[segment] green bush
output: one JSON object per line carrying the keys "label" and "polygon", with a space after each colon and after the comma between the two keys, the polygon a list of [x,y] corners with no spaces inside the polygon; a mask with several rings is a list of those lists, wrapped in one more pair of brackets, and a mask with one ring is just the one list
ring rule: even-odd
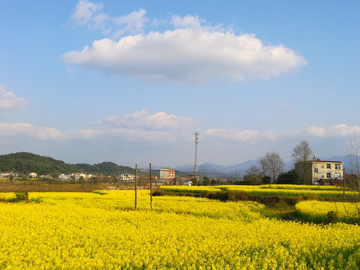
{"label": "green bush", "polygon": [[329,211],[327,214],[327,216],[329,220],[329,222],[334,223],[337,221],[338,217],[337,213],[333,211]]}
{"label": "green bush", "polygon": [[228,196],[230,201],[248,201],[250,197],[250,194],[244,191],[228,191]]}
{"label": "green bush", "polygon": [[17,192],[16,191],[15,196],[16,201],[25,201],[23,200],[27,201],[29,200],[28,196],[28,192]]}
{"label": "green bush", "polygon": [[207,198],[212,199],[214,199],[219,200],[224,202],[229,200],[229,194],[228,192],[220,191],[218,192],[213,192],[208,194]]}

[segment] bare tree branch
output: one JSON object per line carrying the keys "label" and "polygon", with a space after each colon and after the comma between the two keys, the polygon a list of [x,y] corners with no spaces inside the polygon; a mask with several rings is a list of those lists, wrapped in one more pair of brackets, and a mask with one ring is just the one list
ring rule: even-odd
{"label": "bare tree branch", "polygon": [[271,183],[273,183],[279,174],[283,172],[284,164],[284,163],[279,154],[273,151],[271,152],[266,152],[265,156],[259,158],[259,162],[263,170],[264,174],[270,176],[271,178]]}

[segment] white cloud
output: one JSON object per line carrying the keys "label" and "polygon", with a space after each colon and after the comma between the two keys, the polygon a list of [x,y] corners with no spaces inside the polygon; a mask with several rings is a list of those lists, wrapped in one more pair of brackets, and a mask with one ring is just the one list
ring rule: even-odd
{"label": "white cloud", "polygon": [[[274,46],[266,46],[252,34],[244,34],[238,36],[231,32],[213,31],[205,27],[178,29],[162,32],[151,32],[147,34],[131,35],[123,37],[118,41],[107,38],[94,41],[91,47],[87,46],[81,51],[68,52],[62,56],[62,60],[67,63],[109,73],[124,75],[148,81],[162,82],[167,81],[176,81],[192,83],[202,83],[217,78],[226,78],[231,81],[240,81],[251,78],[268,79],[294,70],[307,63],[304,58],[282,45]],[[185,25],[184,21],[177,24]]]}
{"label": "white cloud", "polygon": [[350,126],[343,124],[338,124],[328,127],[311,127],[307,129],[305,131],[311,135],[318,137],[327,137],[346,136],[351,136],[354,132],[358,134],[360,133],[360,127],[356,126]]}
{"label": "white cloud", "polygon": [[4,123],[6,124],[0,124],[0,137],[16,137],[21,136],[30,137],[42,140],[53,139],[68,139],[69,137],[67,134],[57,130],[55,128],[45,127],[35,127],[30,124],[26,123],[16,123],[10,124]]}
{"label": "white cloud", "polygon": [[205,133],[206,137],[220,140],[224,142],[232,143],[236,142],[259,143],[266,141],[282,140],[293,139],[302,139],[305,137],[349,137],[353,132],[360,133],[360,127],[355,126],[348,126],[344,124],[338,124],[328,127],[311,127],[304,129],[298,130],[284,131],[280,131],[272,130],[274,131],[261,132],[254,130],[245,130],[223,129],[208,129]]}
{"label": "white cloud", "polygon": [[107,128],[103,129],[85,129],[72,130],[65,132],[63,132],[51,127],[36,127],[28,123],[14,123],[10,124],[6,123],[4,124],[0,124],[0,137],[6,137],[21,138],[28,137],[40,140],[77,140],[81,139],[90,140],[99,140],[106,141],[109,139],[118,139],[126,141],[141,141],[145,142],[150,141],[173,141],[174,139],[172,135],[168,133],[161,132],[126,129]]}
{"label": "white cloud", "polygon": [[179,129],[197,124],[197,120],[191,118],[173,115],[169,115],[164,112],[159,112],[152,115],[145,109],[144,110],[135,112],[127,115],[113,116],[108,117],[96,123],[99,124],[109,124],[115,126],[129,127],[134,128],[157,129]]}
{"label": "white cloud", "polygon": [[177,15],[173,15],[172,18],[171,23],[177,28],[200,28],[201,26],[199,18],[197,16],[195,17],[190,15],[184,16],[186,17],[181,17]]}
{"label": "white cloud", "polygon": [[92,2],[90,2],[86,0],[80,0],[76,6],[75,11],[71,16],[71,20],[76,22],[76,23],[80,25],[84,25],[90,22],[91,20],[96,19],[95,15],[98,11],[102,10],[103,6],[100,4],[96,4]]}
{"label": "white cloud", "polygon": [[101,12],[103,8],[102,4],[96,4],[92,2],[85,0],[80,0],[76,6],[75,11],[70,17],[70,21],[79,26],[87,26],[90,30],[101,29],[104,35],[110,35],[114,38],[119,38],[125,33],[129,33],[134,34],[143,32],[143,27],[144,23],[148,21],[147,17],[145,16],[146,12],[144,9],[140,9],[129,14],[123,16],[115,17],[103,12]]}
{"label": "white cloud", "polygon": [[261,135],[261,133],[257,131],[253,130],[243,130],[243,131],[231,129],[208,129],[205,133],[206,136],[209,137],[217,138],[221,140],[229,141],[244,142],[252,142],[258,140]]}
{"label": "white cloud", "polygon": [[122,36],[125,32],[136,33],[142,32],[144,23],[147,21],[147,17],[145,16],[146,12],[144,9],[139,9],[139,11],[135,11],[125,16],[118,17],[114,19],[114,22],[119,25],[125,25],[124,27],[116,31],[115,36],[116,37]]}
{"label": "white cloud", "polygon": [[114,138],[129,141],[173,141],[173,138],[169,133],[150,131],[146,131],[127,129],[118,129],[113,128],[109,129],[88,129],[72,130],[68,132],[71,134],[72,138],[76,139],[101,140],[105,140],[108,138]]}
{"label": "white cloud", "polygon": [[26,99],[17,97],[14,93],[6,91],[6,89],[2,86],[0,84],[0,111],[3,110],[13,109],[20,108],[24,108],[27,103],[27,101]]}

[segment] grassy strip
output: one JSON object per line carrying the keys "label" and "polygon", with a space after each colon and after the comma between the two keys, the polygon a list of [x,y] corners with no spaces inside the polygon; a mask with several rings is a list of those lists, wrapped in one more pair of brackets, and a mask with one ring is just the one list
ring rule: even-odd
{"label": "grassy strip", "polygon": [[338,221],[353,224],[358,224],[360,219],[352,218],[340,219],[333,215],[319,217],[306,214],[296,209],[296,205],[300,202],[305,201],[339,202],[360,202],[359,198],[344,198],[340,197],[330,198],[325,198],[318,195],[298,196],[271,196],[259,194],[254,194],[250,191],[235,190],[207,191],[187,192],[188,190],[180,192],[168,189],[162,189],[157,189],[153,192],[153,196],[184,196],[201,197],[223,201],[251,201],[260,203],[267,206],[259,212],[265,216],[270,218],[274,218],[282,220],[294,220],[302,222],[310,222],[322,224],[334,223]]}

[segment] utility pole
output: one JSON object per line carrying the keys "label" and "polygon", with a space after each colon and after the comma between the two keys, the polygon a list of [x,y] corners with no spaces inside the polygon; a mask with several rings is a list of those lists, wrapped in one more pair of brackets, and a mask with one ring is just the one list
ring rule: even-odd
{"label": "utility pole", "polygon": [[345,167],[343,167],[343,196],[345,199]]}
{"label": "utility pole", "polygon": [[199,137],[199,133],[197,130],[195,133],[195,155],[194,172],[194,178],[196,179],[197,183],[199,183],[199,179],[198,162],[198,149]]}
{"label": "utility pole", "polygon": [[150,174],[150,197],[151,211],[153,210],[153,205],[152,190],[152,178],[151,171],[152,173],[151,167],[151,163],[149,163],[149,168],[150,172],[149,176]]}

